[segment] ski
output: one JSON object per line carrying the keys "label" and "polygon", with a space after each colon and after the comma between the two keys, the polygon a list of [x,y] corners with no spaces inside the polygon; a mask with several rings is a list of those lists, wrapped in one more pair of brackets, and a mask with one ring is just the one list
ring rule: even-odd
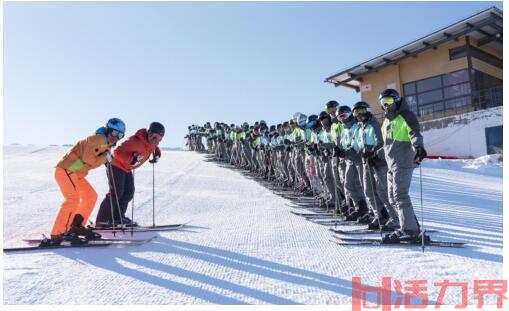
{"label": "ski", "polygon": [[[126,244],[141,243],[145,243],[155,238],[156,237],[153,237],[149,239],[135,239],[113,238],[102,238],[95,240],[90,240],[89,239],[88,244],[102,244],[111,242],[115,242],[117,244]],[[39,244],[44,240],[42,239],[23,239],[24,242],[31,244]]]}
{"label": "ski", "polygon": [[100,233],[101,232],[121,232],[125,233],[134,232],[144,232],[165,231],[171,231],[178,230],[185,226],[184,224],[181,224],[177,226],[153,227],[137,227],[115,228],[100,228],[90,227],[88,228],[92,230]]}
{"label": "ski", "polygon": [[[329,230],[332,232],[339,234],[351,235],[356,234],[368,234],[373,233],[373,234],[381,232],[377,229],[369,229],[365,228],[346,230],[336,229],[330,228]],[[437,232],[437,230],[426,230],[427,233],[430,233]],[[393,229],[389,229],[391,230],[382,230],[382,232],[391,232],[395,230]]]}
{"label": "ski", "polygon": [[185,222],[187,223],[173,224],[164,225],[148,226],[139,226],[117,227],[99,227],[89,226],[88,228],[94,231],[101,232],[140,232],[163,231],[169,231],[176,230],[180,229],[190,222]]}
{"label": "ski", "polygon": [[305,219],[311,222],[325,226],[329,226],[346,225],[358,225],[360,224],[355,221],[346,221],[338,218],[338,219],[329,218],[331,219],[325,219],[319,220],[321,219],[316,219],[310,218],[312,219]]}
{"label": "ski", "polygon": [[311,217],[324,216],[334,216],[334,214],[332,213],[328,213],[324,211],[323,212],[319,211],[313,212],[303,212],[289,211],[293,214],[299,216],[307,216]]}
{"label": "ski", "polygon": [[141,245],[150,242],[157,237],[151,237],[153,238],[142,240],[121,240],[113,241],[95,240],[87,241],[86,243],[72,244],[65,241],[58,245],[42,246],[43,245],[33,246],[18,247],[8,248],[4,248],[3,251],[7,253],[9,252],[26,251],[31,251],[51,249],[79,248],[103,247],[116,246],[132,246]]}
{"label": "ski", "polygon": [[[338,240],[333,242],[343,245],[370,245],[374,246],[383,245],[387,245],[391,246],[396,245],[406,245],[421,246],[421,242],[413,243],[404,242],[398,243],[383,243],[380,238],[348,238],[342,237],[335,235],[332,236]],[[429,246],[447,247],[458,248],[462,248],[466,246],[466,243],[460,242],[455,242],[435,240],[431,240],[424,245]]]}

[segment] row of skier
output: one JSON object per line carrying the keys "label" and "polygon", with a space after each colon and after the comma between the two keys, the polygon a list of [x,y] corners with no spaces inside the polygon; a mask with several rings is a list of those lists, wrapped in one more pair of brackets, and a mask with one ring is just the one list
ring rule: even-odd
{"label": "row of skier", "polygon": [[51,233],[51,239],[47,240],[49,244],[58,244],[64,240],[77,240],[82,238],[97,239],[102,236],[88,228],[88,220],[97,202],[98,194],[86,178],[89,172],[104,165],[106,166],[106,175],[109,185],[109,191],[101,202],[96,221],[96,226],[110,227],[118,225],[136,225],[125,215],[129,202],[133,199],[135,187],[134,182],[134,170],[138,168],[148,160],[154,165],[162,155],[158,146],[164,135],[166,129],[160,122],[152,122],[149,127],[140,129],[118,146],[117,143],[125,136],[126,126],[124,122],[117,118],[112,118],[103,126],[97,129],[94,134],[78,141],[59,161],[56,165],[54,176],[64,198],[63,202],[56,216]]}
{"label": "row of skier", "polygon": [[[207,122],[203,127],[194,125],[188,127],[187,144],[191,150],[213,153],[217,159],[254,172],[283,186],[291,188],[300,195],[320,197],[321,207],[332,208],[347,219],[368,225],[369,229],[376,229],[390,232],[383,237],[383,243],[415,242],[430,238],[422,234],[409,194],[413,171],[427,155],[424,146],[418,120],[397,91],[393,89],[386,89],[379,95],[379,102],[384,112],[385,119],[381,125],[371,111],[369,104],[362,101],[355,104],[352,109],[335,101],[329,101],[320,115],[307,115],[297,112],[290,121],[269,126],[262,120],[250,126],[246,121],[240,126],[217,122],[212,126]],[[207,149],[202,143],[206,139]]]}

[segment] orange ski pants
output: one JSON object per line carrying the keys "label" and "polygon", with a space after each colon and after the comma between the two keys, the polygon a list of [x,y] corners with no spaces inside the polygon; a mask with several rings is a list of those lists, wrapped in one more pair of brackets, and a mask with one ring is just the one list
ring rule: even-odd
{"label": "orange ski pants", "polygon": [[57,167],[55,170],[55,178],[65,199],[61,206],[54,223],[51,235],[58,235],[69,230],[74,218],[75,214],[81,214],[84,218],[82,225],[85,226],[97,200],[97,193],[86,179],[78,176],[75,174],[69,174],[64,168]]}

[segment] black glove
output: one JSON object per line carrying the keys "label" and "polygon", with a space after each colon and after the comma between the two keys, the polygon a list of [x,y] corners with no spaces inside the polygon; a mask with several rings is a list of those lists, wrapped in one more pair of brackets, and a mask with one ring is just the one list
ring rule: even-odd
{"label": "black glove", "polygon": [[291,143],[292,142],[288,139],[284,139],[284,144],[286,145],[290,145]]}
{"label": "black glove", "polygon": [[415,163],[419,165],[422,161],[425,157],[426,159],[427,153],[423,146],[419,146],[415,148],[416,150],[416,154],[414,160]]}
{"label": "black glove", "polygon": [[338,157],[338,152],[339,154],[340,150],[338,146],[334,146],[332,155],[334,156],[332,157]]}
{"label": "black glove", "polygon": [[365,159],[367,159],[371,158],[375,156],[375,152],[372,150],[368,151],[366,151],[362,152],[361,157]]}
{"label": "black glove", "polygon": [[133,157],[131,161],[130,165],[133,166],[137,165],[143,158],[143,156],[141,156],[135,153],[133,153]]}
{"label": "black glove", "polygon": [[152,155],[152,159],[148,161],[153,164],[157,163],[160,157],[161,157],[161,153],[159,149],[155,149]]}
{"label": "black glove", "polygon": [[343,158],[345,157],[345,153],[343,149],[339,148],[338,147],[337,155],[339,158]]}

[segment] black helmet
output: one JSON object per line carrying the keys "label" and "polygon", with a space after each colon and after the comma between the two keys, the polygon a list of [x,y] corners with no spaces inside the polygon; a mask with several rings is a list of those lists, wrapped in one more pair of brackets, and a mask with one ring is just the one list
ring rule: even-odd
{"label": "black helmet", "polygon": [[345,119],[349,117],[350,117],[351,113],[351,108],[349,106],[343,105],[338,108],[338,118],[341,119]]}
{"label": "black helmet", "polygon": [[353,112],[353,116],[363,123],[370,119],[371,111],[369,104],[363,101],[359,101],[354,105]]}
{"label": "black helmet", "polygon": [[[401,97],[398,91],[397,91],[393,89],[387,89],[380,93],[379,98],[379,103],[384,110],[385,110],[384,106],[392,106],[390,105],[395,104],[398,109],[401,104]],[[392,98],[392,100],[389,99]]]}
{"label": "black helmet", "polygon": [[339,105],[340,104],[336,101],[332,100],[328,102],[327,102],[325,106],[326,110],[328,108],[337,108]]}
{"label": "black helmet", "polygon": [[276,126],[275,125],[271,125],[269,129],[270,132],[272,132],[276,130]]}
{"label": "black helmet", "polygon": [[352,111],[356,111],[354,110],[362,108],[366,109],[370,109],[370,108],[369,104],[363,101],[358,101],[360,102],[357,102],[354,106]]}
{"label": "black helmet", "polygon": [[330,121],[330,116],[326,111],[322,111],[319,115],[319,121],[323,121],[321,120],[326,119],[328,118]]}
{"label": "black helmet", "polygon": [[164,136],[165,132],[165,128],[164,127],[161,123],[157,122],[152,122],[149,127],[148,132],[151,133],[156,133],[162,136]]}

